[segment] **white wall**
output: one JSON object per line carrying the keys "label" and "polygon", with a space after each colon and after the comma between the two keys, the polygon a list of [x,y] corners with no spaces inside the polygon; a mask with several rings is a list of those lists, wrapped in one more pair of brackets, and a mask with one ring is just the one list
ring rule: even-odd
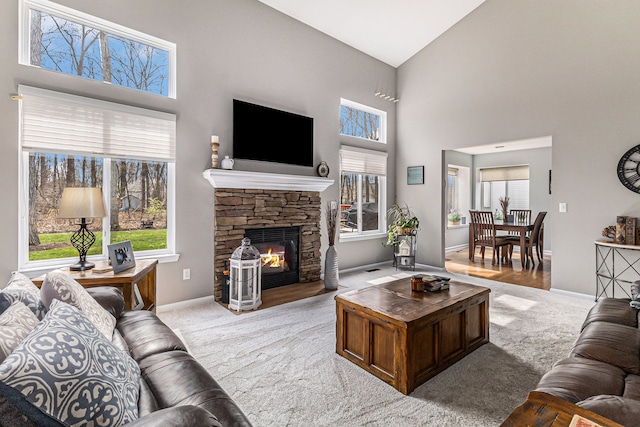
{"label": "white wall", "polygon": [[[420,158],[426,166],[425,189],[416,195],[398,178],[397,196],[414,206],[421,217],[422,234],[428,234],[434,244],[421,247],[417,262],[442,266],[444,262],[441,201],[441,150],[474,146],[550,135],[553,139],[553,188],[549,220],[552,226],[553,250],[552,288],[588,294],[595,293],[595,253],[593,241],[599,238],[602,228],[615,222],[616,215],[640,216],[640,196],[624,188],[617,179],[616,166],[621,155],[640,142],[640,85],[638,77],[640,66],[640,2],[627,0],[601,2],[576,0],[488,0],[477,9],[398,69],[398,119],[397,176],[402,176],[405,167]],[[568,213],[556,212],[559,201],[568,203]]]}
{"label": "white wall", "polygon": [[[17,61],[18,0],[0,0],[0,54],[2,59],[0,82],[4,95],[0,100],[0,169],[3,173],[0,189],[5,206],[0,212],[0,225],[3,237],[3,255],[0,259],[0,280],[17,267],[18,183],[18,104],[8,98],[17,90],[19,83],[177,113],[177,250],[181,256],[179,262],[160,265],[158,272],[158,303],[163,304],[210,295],[213,288],[213,188],[202,178],[202,171],[210,167],[210,134],[220,135],[220,156],[232,155],[232,98],[238,98],[313,117],[315,121],[315,163],[326,160],[331,170],[330,177],[338,182],[339,102],[342,97],[387,111],[390,176],[388,182],[390,200],[394,199],[395,179],[395,104],[373,96],[376,91],[391,93],[395,90],[396,70],[254,0],[195,0],[187,2],[164,0],[106,0],[102,1],[60,0],[59,3],[177,44],[177,99],[173,100],[19,65]],[[379,240],[337,244],[340,269],[389,259],[390,255]],[[238,160],[236,169],[308,175],[314,175],[316,169]],[[338,199],[339,189],[336,183],[322,194],[323,202]],[[182,281],[182,268],[191,268],[191,281]],[[277,143],[277,136],[265,136],[265,143]],[[328,244],[324,235],[322,253]]]}

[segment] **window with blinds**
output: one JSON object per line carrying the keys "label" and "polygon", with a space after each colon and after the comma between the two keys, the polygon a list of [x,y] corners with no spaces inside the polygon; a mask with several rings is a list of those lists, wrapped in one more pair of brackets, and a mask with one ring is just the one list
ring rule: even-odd
{"label": "window with blinds", "polygon": [[342,146],[340,152],[341,184],[341,192],[340,201],[341,205],[340,228],[341,237],[365,236],[384,232],[384,214],[386,210],[386,189],[387,153],[351,147]]}
{"label": "window with blinds", "polygon": [[501,206],[499,200],[500,198],[509,197],[509,210],[514,209],[529,209],[529,165],[520,166],[489,168],[480,169],[481,192],[482,210],[489,210],[495,213],[501,218]]}
{"label": "window with blinds", "polygon": [[57,212],[62,192],[66,187],[102,187],[108,214],[103,220],[94,220],[90,227],[98,239],[87,255],[97,258],[107,258],[107,245],[131,239],[136,256],[156,256],[174,253],[174,178],[176,143],[176,115],[26,86],[19,86],[20,100],[20,145],[23,160],[21,167],[20,268],[56,265],[78,256],[76,250],[68,244],[70,235],[77,227],[73,221],[57,220]]}

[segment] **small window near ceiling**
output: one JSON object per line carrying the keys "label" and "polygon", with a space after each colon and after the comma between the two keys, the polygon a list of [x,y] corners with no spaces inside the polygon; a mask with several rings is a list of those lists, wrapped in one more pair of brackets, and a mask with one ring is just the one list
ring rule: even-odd
{"label": "small window near ceiling", "polygon": [[171,43],[46,0],[21,0],[20,37],[20,64],[27,65],[71,75],[175,98],[175,71],[176,45]]}
{"label": "small window near ceiling", "polygon": [[382,143],[386,143],[386,112],[351,101],[345,99],[341,99],[340,112],[340,134],[346,136],[354,137],[358,138]]}

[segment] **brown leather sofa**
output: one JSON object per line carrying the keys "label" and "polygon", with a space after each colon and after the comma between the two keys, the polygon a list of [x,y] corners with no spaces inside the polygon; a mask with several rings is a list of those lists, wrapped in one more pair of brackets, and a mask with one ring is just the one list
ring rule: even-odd
{"label": "brown leather sofa", "polygon": [[109,287],[87,289],[96,300],[117,319],[116,328],[122,339],[120,345],[128,349],[130,355],[138,363],[141,370],[141,385],[139,403],[139,419],[127,425],[132,427],[169,426],[251,426],[250,422],[239,407],[211,376],[188,352],[184,344],[154,313],[147,311],[125,311],[123,297],[118,289]]}
{"label": "brown leather sofa", "polygon": [[[554,395],[626,426],[640,425],[640,332],[638,320],[639,311],[630,306],[630,298],[604,298],[599,300],[589,313],[582,326],[581,332],[568,356],[555,364],[553,368],[542,377],[537,386],[536,390]],[[631,285],[631,295],[634,300],[640,295],[640,280]]]}

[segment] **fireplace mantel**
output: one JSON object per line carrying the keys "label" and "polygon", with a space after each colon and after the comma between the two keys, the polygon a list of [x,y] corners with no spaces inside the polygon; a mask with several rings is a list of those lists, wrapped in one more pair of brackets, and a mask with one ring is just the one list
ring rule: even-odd
{"label": "fireplace mantel", "polygon": [[334,183],[333,179],[318,177],[257,172],[217,169],[208,169],[203,172],[204,177],[215,188],[256,189],[278,190],[291,191],[308,191],[321,192],[325,190]]}

